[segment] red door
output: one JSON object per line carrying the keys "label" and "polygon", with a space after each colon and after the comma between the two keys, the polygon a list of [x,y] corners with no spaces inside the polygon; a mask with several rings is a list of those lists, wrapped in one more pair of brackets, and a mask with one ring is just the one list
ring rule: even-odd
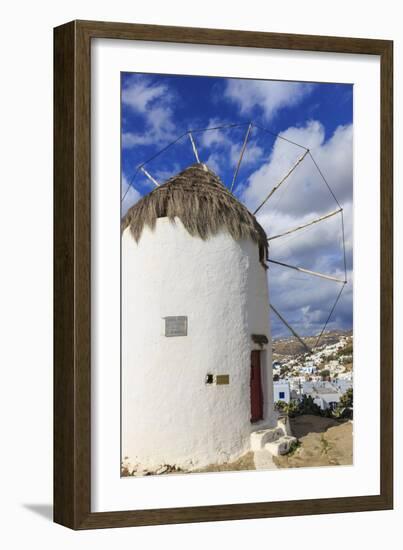
{"label": "red door", "polygon": [[260,362],[261,352],[258,350],[253,350],[251,353],[251,366],[250,385],[251,407],[251,422],[253,423],[263,419],[263,395],[261,379],[261,360]]}

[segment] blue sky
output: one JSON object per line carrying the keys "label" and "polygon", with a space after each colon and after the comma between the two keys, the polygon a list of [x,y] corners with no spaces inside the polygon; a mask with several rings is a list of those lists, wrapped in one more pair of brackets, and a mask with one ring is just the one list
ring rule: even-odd
{"label": "blue sky", "polygon": [[[327,84],[185,76],[122,73],[122,179],[123,213],[142,196],[152,190],[153,184],[135,167],[149,159],[187,131],[192,130],[201,161],[216,171],[226,185],[230,185],[249,120],[254,122],[234,192],[252,212],[305,151],[280,137],[308,147],[344,210],[345,234],[348,281],[328,328],[352,328],[352,159],[353,87],[348,84]],[[274,235],[335,210],[337,206],[309,154],[282,186],[259,212],[258,219],[269,235]],[[340,288],[339,284],[271,265],[269,271],[269,286],[272,303],[301,334],[315,334],[322,328]],[[344,268],[341,237],[341,216],[337,215],[297,233],[272,241],[269,256],[280,261],[344,278]],[[195,162],[189,137],[185,136],[144,167],[159,183]],[[276,318],[272,318],[273,336],[287,335],[287,330]],[[227,124],[244,125],[234,128],[199,132],[195,130]],[[256,127],[267,128],[270,133]]]}

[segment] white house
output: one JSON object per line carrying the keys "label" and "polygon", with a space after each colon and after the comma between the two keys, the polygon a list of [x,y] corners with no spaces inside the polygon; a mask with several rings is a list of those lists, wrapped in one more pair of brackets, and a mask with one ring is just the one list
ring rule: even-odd
{"label": "white house", "polygon": [[353,382],[351,377],[347,378],[345,378],[339,375],[338,379],[334,380],[333,384],[340,392],[342,394],[346,393],[347,390],[353,387]]}
{"label": "white house", "polygon": [[313,374],[317,369],[315,366],[311,365],[305,365],[299,369],[300,371],[306,374]]}
{"label": "white house", "polygon": [[251,432],[274,426],[271,342],[267,274],[267,236],[255,218],[232,194],[205,164],[195,164],[153,190],[129,210],[122,224],[122,461],[133,468],[154,470],[165,464],[190,469],[235,459],[250,449]]}
{"label": "white house", "polygon": [[283,402],[289,403],[291,398],[290,384],[288,380],[278,380],[280,381],[276,381],[273,383],[274,391],[274,402],[281,401],[285,401]]}
{"label": "white house", "polygon": [[315,403],[323,410],[330,409],[328,408],[334,409],[340,401],[340,392],[336,388],[329,384],[323,383],[318,383],[313,386],[312,392],[308,393],[313,397]]}

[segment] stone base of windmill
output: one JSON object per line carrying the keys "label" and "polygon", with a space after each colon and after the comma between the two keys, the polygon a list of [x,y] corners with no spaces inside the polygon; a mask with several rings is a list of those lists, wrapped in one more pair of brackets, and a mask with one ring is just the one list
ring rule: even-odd
{"label": "stone base of windmill", "polygon": [[277,467],[273,460],[274,456],[284,455],[288,453],[293,445],[297,442],[297,438],[291,435],[291,430],[288,417],[282,417],[278,419],[277,426],[273,428],[261,429],[251,433],[251,449],[254,453],[254,462],[257,470],[266,469],[276,469]]}

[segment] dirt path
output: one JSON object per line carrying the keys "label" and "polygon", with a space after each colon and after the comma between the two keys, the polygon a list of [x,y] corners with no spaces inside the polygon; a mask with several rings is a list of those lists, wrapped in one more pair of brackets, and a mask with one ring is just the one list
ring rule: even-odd
{"label": "dirt path", "polygon": [[284,456],[274,457],[275,464],[281,468],[310,467],[340,465],[351,465],[353,461],[352,444],[352,423],[348,422],[340,423],[335,420],[309,415],[304,415],[290,420],[293,433],[300,441],[300,445],[293,453]]}

